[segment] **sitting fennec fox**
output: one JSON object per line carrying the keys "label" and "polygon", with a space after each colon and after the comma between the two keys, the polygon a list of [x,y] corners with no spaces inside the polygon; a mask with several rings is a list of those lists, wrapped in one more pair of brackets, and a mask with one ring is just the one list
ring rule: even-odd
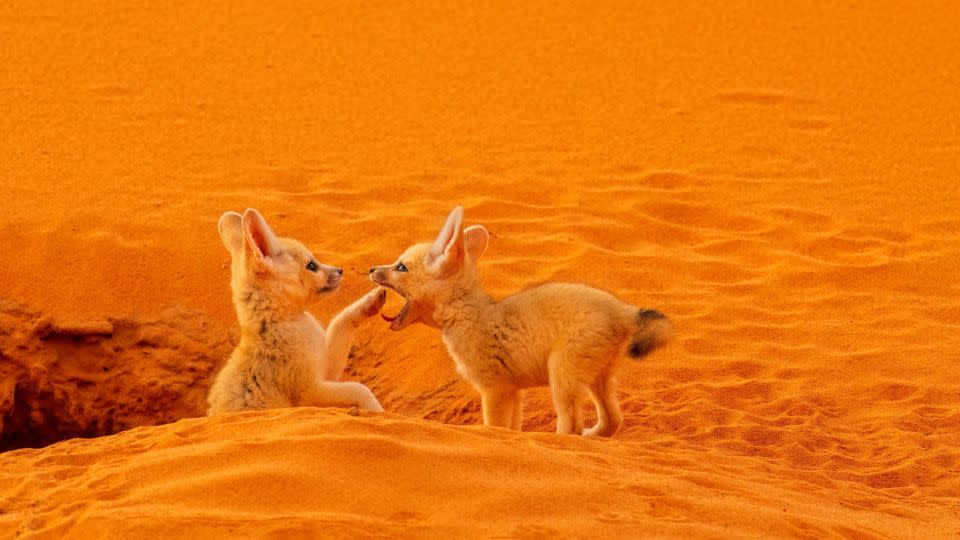
{"label": "sitting fennec fox", "polygon": [[[370,279],[401,294],[406,302],[395,317],[383,316],[396,331],[418,321],[442,331],[442,337],[461,374],[481,393],[484,425],[522,429],[522,389],[549,384],[557,416],[557,433],[612,436],[622,423],[615,376],[624,355],[640,359],[666,343],[672,326],[661,313],[628,305],[608,293],[579,284],[553,283],[534,287],[496,302],[483,291],[478,280],[477,261],[486,249],[490,233],[480,225],[463,229],[463,208],[454,208],[434,244],[414,244],[394,264],[370,268]],[[582,409],[584,394],[588,392],[597,409],[597,424],[584,431]]]}
{"label": "sitting fennec fox", "polygon": [[337,407],[344,406],[382,412],[382,407],[369,389],[358,382],[338,382],[346,363],[353,332],[359,321],[380,312],[387,292],[378,286],[332,319],[327,333],[305,309],[310,302],[339,287],[342,269],[318,263],[307,248],[295,240],[277,237],[257,210],[247,209],[242,216],[234,211],[221,216],[218,227],[222,239],[232,257],[232,294],[241,329],[241,339],[225,366],[218,374],[208,396],[209,415],[232,411],[300,406]]}

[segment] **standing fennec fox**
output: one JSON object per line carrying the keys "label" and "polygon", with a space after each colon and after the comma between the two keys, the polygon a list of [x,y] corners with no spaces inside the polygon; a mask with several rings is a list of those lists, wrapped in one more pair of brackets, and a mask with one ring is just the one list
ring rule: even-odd
{"label": "standing fennec fox", "polygon": [[[671,324],[661,313],[628,305],[608,293],[579,284],[557,283],[539,285],[496,302],[484,292],[478,280],[477,261],[486,249],[490,233],[480,225],[463,229],[463,208],[454,208],[435,242],[411,246],[394,264],[370,268],[372,281],[397,291],[406,300],[402,310],[394,317],[384,315],[392,330],[399,330],[417,321],[442,330],[443,339],[461,374],[481,392],[484,425],[522,429],[522,389],[549,384],[557,414],[557,433],[612,436],[623,422],[616,391],[616,374],[624,356],[642,358],[667,342]],[[597,406],[597,424],[584,431],[582,409],[586,392]]]}
{"label": "standing fennec fox", "polygon": [[378,313],[383,304],[386,292],[378,286],[332,319],[327,333],[305,309],[309,303],[339,287],[342,269],[318,263],[307,248],[295,240],[276,237],[259,212],[248,208],[242,216],[234,211],[221,216],[218,227],[222,239],[231,254],[231,290],[241,329],[241,339],[227,363],[217,376],[208,396],[209,415],[232,411],[299,406],[354,406],[365,410],[382,411],[382,407],[369,389],[358,382],[338,382],[346,363],[354,330],[359,321]]}

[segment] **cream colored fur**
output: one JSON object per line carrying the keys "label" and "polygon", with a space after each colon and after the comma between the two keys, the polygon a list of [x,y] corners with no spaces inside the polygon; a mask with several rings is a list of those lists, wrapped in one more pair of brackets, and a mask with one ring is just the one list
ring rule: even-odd
{"label": "cream colored fur", "polygon": [[[671,323],[657,311],[638,309],[603,291],[580,284],[554,283],[534,287],[498,301],[486,294],[478,281],[477,262],[487,247],[489,234],[481,225],[463,229],[463,209],[458,207],[451,214],[434,244],[418,244],[408,249],[394,264],[371,268],[371,280],[399,292],[407,301],[398,317],[385,317],[396,331],[418,321],[441,330],[443,339],[461,374],[481,393],[484,425],[521,429],[523,388],[550,385],[557,416],[557,433],[612,436],[620,426],[622,417],[616,392],[616,374],[625,356],[641,358],[667,342]],[[598,419],[595,425],[584,430],[583,404],[587,395],[595,403]]]}
{"label": "cream colored fur", "polygon": [[349,306],[331,321],[328,332],[304,309],[317,298],[338,288],[343,270],[318,263],[307,248],[295,240],[276,237],[261,215],[256,210],[248,209],[243,215],[233,212],[224,213],[219,223],[221,238],[231,254],[233,300],[241,328],[240,342],[215,380],[208,395],[209,415],[232,411],[299,406],[337,407],[356,407],[367,410],[382,411],[382,407],[369,389],[360,383],[338,381],[347,361],[354,329],[361,320],[377,313],[385,300],[385,291],[379,286]]}

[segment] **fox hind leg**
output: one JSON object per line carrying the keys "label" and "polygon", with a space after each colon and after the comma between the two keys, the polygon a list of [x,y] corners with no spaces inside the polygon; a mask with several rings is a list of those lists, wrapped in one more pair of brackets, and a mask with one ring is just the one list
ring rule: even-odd
{"label": "fox hind leg", "polygon": [[519,389],[515,394],[513,409],[513,415],[510,428],[516,431],[522,431],[523,409],[523,392]]}
{"label": "fox hind leg", "polygon": [[482,401],[483,420],[484,426],[493,426],[514,429],[514,425],[517,417],[517,409],[522,406],[522,401],[520,391],[513,388],[508,389],[484,390],[481,397]]}
{"label": "fox hind leg", "polygon": [[574,411],[573,434],[581,434],[584,430],[584,420],[583,407],[585,400],[585,392],[582,387],[578,393],[577,398],[574,404]]}
{"label": "fox hind leg", "polygon": [[616,390],[616,378],[612,375],[607,375],[599,378],[588,389],[590,396],[596,407],[597,415],[597,422],[594,426],[582,431],[584,436],[597,436],[609,437],[616,433],[622,423],[622,415]]}
{"label": "fox hind leg", "polygon": [[581,385],[572,371],[572,366],[563,354],[554,354],[549,358],[548,372],[552,398],[557,416],[557,422],[556,433],[571,434],[580,433],[583,428],[583,410],[584,393]]}

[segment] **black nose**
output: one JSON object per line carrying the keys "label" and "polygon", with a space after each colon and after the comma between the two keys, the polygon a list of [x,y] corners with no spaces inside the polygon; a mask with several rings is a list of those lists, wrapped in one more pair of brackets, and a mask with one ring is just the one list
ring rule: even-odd
{"label": "black nose", "polygon": [[373,273],[376,271],[376,267],[371,267],[369,272],[372,274]]}
{"label": "black nose", "polygon": [[335,270],[338,275],[342,275],[343,273],[343,269],[341,268],[336,268]]}

